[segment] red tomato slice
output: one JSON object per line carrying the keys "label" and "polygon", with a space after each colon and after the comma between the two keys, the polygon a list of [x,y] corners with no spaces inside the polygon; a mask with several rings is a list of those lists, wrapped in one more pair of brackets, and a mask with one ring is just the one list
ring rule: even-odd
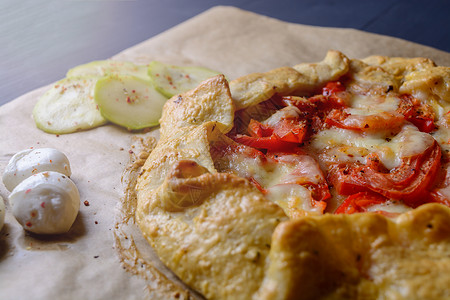
{"label": "red tomato slice", "polygon": [[345,87],[342,83],[338,81],[333,81],[335,82],[328,82],[324,88],[322,89],[322,93],[324,96],[328,96],[334,94],[345,91],[346,88]]}
{"label": "red tomato slice", "polygon": [[297,147],[297,143],[287,142],[282,140],[273,135],[269,137],[252,137],[245,135],[238,134],[231,138],[237,142],[250,147],[261,149],[265,149],[275,151],[283,150],[286,151],[293,151]]}
{"label": "red tomato slice", "polygon": [[267,137],[272,135],[273,131],[273,129],[253,119],[251,119],[248,126],[248,132],[250,136],[255,137]]}
{"label": "red tomato slice", "polygon": [[434,123],[434,119],[421,117],[422,118],[415,117],[413,118],[406,119],[415,125],[421,132],[429,133],[435,130],[436,129],[436,125]]}
{"label": "red tomato slice", "polygon": [[302,143],[306,138],[307,129],[305,124],[303,122],[299,122],[294,120],[288,120],[284,119],[286,120],[281,120],[274,126],[273,130],[273,134],[279,139],[287,142],[298,143]]}
{"label": "red tomato slice", "polygon": [[370,206],[385,203],[387,199],[379,194],[368,192],[360,192],[347,197],[345,201],[336,209],[335,214],[350,214],[362,212],[365,212]]}
{"label": "red tomato slice", "polygon": [[322,95],[327,97],[328,108],[329,106],[330,108],[330,103],[332,108],[342,107],[346,106],[346,100],[348,96],[345,92],[346,88],[345,87],[341,82],[337,81],[335,82],[328,82],[324,88],[322,90]]}
{"label": "red tomato slice", "polygon": [[409,95],[404,94],[400,96],[401,100],[399,107],[397,111],[405,116],[406,120],[414,124],[420,131],[424,132],[429,133],[436,129],[436,125],[434,123],[435,115],[432,107],[427,104],[424,104],[419,100]]}
{"label": "red tomato slice", "polygon": [[322,215],[324,213],[327,206],[327,202],[325,201],[319,201],[312,199],[311,201],[311,205],[314,207],[319,208]]}
{"label": "red tomato slice", "polygon": [[438,191],[434,191],[430,193],[430,196],[432,199],[433,200],[429,202],[434,202],[442,204],[446,206],[450,207],[450,199],[448,198],[444,195]]}
{"label": "red tomato slice", "polygon": [[391,112],[382,112],[377,114],[364,116],[360,115],[352,115],[346,112],[341,109],[334,109],[326,116],[325,123],[331,126],[335,126],[339,128],[361,131],[369,131],[387,129],[392,129],[399,128],[405,121],[405,117],[399,113]]}
{"label": "red tomato slice", "polygon": [[277,150],[286,150],[294,148],[305,140],[307,135],[307,128],[305,124],[292,119],[282,119],[272,128],[255,120],[252,119],[248,126],[248,131],[250,136],[240,134],[236,134],[233,138],[236,142],[252,147],[260,149]]}
{"label": "red tomato slice", "polygon": [[441,162],[441,148],[435,140],[433,144],[421,154],[411,157],[404,158],[402,164],[389,172],[385,172],[383,167],[379,161],[373,160],[371,164],[367,165],[350,164],[332,166],[329,173],[329,177],[339,194],[344,195],[350,195],[355,193],[372,191],[380,194],[388,198],[403,200],[405,204],[411,207],[415,207],[429,201],[428,197],[422,197],[427,194],[433,183],[439,170]]}
{"label": "red tomato slice", "polygon": [[331,198],[331,194],[330,193],[328,184],[325,181],[315,185],[310,185],[306,187],[311,191],[312,198],[311,201],[311,206],[320,208],[323,214],[327,206],[327,200]]}
{"label": "red tomato slice", "polygon": [[432,197],[432,202],[434,202],[442,204],[447,206],[450,207],[450,199],[449,195],[450,189],[450,162],[447,161],[445,165],[443,165],[441,169],[440,178],[439,177],[434,181],[438,183],[434,185],[434,188],[430,194],[431,199]]}
{"label": "red tomato slice", "polygon": [[251,137],[270,137],[278,139],[283,141],[295,143],[301,143],[305,140],[307,130],[305,124],[296,120],[290,119],[282,119],[272,128],[253,119],[252,119],[248,126],[248,132]]}

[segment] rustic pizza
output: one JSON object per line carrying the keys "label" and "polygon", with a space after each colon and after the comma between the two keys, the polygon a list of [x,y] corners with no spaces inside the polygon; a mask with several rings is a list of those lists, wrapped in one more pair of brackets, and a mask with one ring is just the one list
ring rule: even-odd
{"label": "rustic pizza", "polygon": [[160,139],[143,166],[136,185],[137,203],[136,218],[142,232],[162,261],[185,283],[209,299],[440,299],[450,298],[450,163],[450,68],[437,66],[430,60],[423,58],[397,58],[374,56],[360,60],[348,58],[338,51],[329,51],[322,62],[280,68],[264,73],[251,74],[229,82],[222,74],[207,80],[191,91],[173,97],[166,102],[160,122]]}

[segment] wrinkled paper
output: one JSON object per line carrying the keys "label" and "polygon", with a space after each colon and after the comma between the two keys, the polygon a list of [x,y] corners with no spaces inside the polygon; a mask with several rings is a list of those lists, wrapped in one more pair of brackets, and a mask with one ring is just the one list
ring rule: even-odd
{"label": "wrinkled paper", "polygon": [[[59,236],[39,236],[26,233],[13,217],[7,199],[9,192],[0,183],[0,195],[6,200],[6,223],[0,234],[0,299],[161,299],[199,297],[186,291],[185,287],[159,262],[133,222],[133,195],[125,186],[134,180],[130,158],[136,163],[145,159],[137,148],[144,146],[149,148],[153,147],[158,135],[157,128],[149,133],[136,134],[111,124],[87,131],[64,135],[46,134],[35,127],[31,114],[34,104],[46,90],[47,86],[24,95],[0,108],[0,170],[3,171],[12,155],[23,149],[50,147],[61,150],[68,156],[72,167],[72,179],[78,187],[81,197],[80,212],[70,232]],[[322,60],[329,48],[339,50],[351,58],[361,58],[372,55],[415,57],[427,57],[442,65],[450,66],[450,54],[439,50],[398,39],[349,29],[326,28],[287,23],[231,7],[215,7],[165,32],[116,55],[113,59],[145,64],[153,60],[180,65],[198,65],[221,71],[230,79],[254,72],[262,72],[278,67]]]}

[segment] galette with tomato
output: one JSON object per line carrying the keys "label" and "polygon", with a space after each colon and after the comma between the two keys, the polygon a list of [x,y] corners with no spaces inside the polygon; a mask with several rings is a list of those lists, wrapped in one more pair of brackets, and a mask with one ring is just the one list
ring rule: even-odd
{"label": "galette with tomato", "polygon": [[187,285],[209,299],[444,299],[450,295],[450,68],[439,66],[429,59],[374,56],[363,59],[350,59],[338,51],[329,51],[323,61],[279,68],[263,73],[253,73],[231,81],[220,75],[203,82],[194,90],[175,96],[166,102],[161,120],[160,139],[143,166],[136,185],[137,203],[136,218],[142,232],[162,261]]}

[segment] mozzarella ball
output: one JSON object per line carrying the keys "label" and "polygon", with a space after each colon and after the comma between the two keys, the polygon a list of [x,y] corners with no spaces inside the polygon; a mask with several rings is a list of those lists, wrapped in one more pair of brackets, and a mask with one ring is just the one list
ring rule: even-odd
{"label": "mozzarella ball", "polygon": [[59,172],[68,176],[72,175],[71,174],[70,164],[68,158],[63,153],[58,150],[50,148],[42,148],[40,149],[29,149],[18,152],[11,158],[3,174],[3,182],[8,191],[12,191],[18,184],[31,175],[46,171],[52,171]]}
{"label": "mozzarella ball", "polygon": [[2,197],[0,195],[0,232],[2,229],[4,224],[5,214],[5,207],[4,202]]}
{"label": "mozzarella ball", "polygon": [[58,234],[68,232],[77,216],[80,205],[80,198],[78,190],[73,181],[63,174],[57,172],[49,171],[43,172],[30,176],[15,187],[9,197],[11,207],[13,215],[25,230],[40,234]]}

